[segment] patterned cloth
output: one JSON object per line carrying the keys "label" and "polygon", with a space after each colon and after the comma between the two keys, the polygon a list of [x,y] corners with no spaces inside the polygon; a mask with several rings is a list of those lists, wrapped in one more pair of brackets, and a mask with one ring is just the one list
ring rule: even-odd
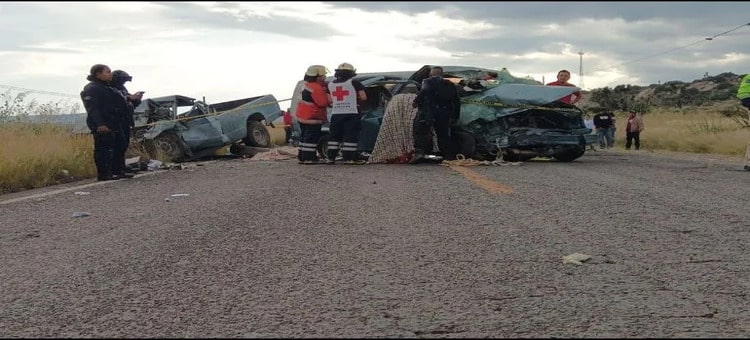
{"label": "patterned cloth", "polygon": [[[417,114],[418,110],[411,106],[417,94],[396,94],[389,102],[386,108],[380,129],[372,152],[368,160],[369,163],[408,163],[412,158],[414,154],[413,127],[414,120]],[[437,143],[433,135],[433,144]]]}

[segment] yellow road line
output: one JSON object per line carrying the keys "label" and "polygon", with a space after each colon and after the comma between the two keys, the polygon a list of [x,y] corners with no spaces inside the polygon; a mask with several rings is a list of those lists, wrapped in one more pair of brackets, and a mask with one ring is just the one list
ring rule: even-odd
{"label": "yellow road line", "polygon": [[466,178],[481,188],[491,193],[498,194],[509,194],[513,192],[513,189],[479,174],[468,167],[462,166],[450,165],[449,167],[453,170],[461,174]]}

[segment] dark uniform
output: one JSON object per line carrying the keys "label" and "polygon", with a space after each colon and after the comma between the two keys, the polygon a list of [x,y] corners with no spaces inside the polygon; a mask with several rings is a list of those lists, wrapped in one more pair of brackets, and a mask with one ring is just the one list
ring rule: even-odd
{"label": "dark uniform", "polygon": [[460,101],[456,85],[440,76],[433,76],[424,80],[415,100],[413,106],[419,110],[414,122],[413,128],[415,152],[415,160],[432,150],[432,135],[431,128],[434,128],[440,150],[445,160],[455,160],[455,151],[451,144],[450,126],[451,120],[458,120],[460,112]]}
{"label": "dark uniform", "polygon": [[[123,144],[124,137],[122,127],[123,117],[128,106],[126,99],[119,91],[103,81],[96,79],[86,85],[81,93],[82,100],[87,113],[87,125],[94,138],[94,158],[99,180],[113,179],[113,175],[119,176],[124,175],[120,162],[114,160],[115,150]],[[97,132],[98,126],[107,126],[111,131],[104,133]]]}
{"label": "dark uniform", "polygon": [[120,162],[121,168],[125,171],[127,170],[125,163],[125,155],[128,148],[131,136],[131,131],[134,126],[134,108],[141,104],[141,100],[132,100],[127,96],[131,95],[124,85],[125,82],[132,81],[132,77],[127,72],[119,70],[115,70],[112,74],[112,80],[111,85],[122,93],[122,95],[126,98],[128,106],[123,115],[121,125],[124,138],[123,144],[116,148],[114,158],[115,160]]}

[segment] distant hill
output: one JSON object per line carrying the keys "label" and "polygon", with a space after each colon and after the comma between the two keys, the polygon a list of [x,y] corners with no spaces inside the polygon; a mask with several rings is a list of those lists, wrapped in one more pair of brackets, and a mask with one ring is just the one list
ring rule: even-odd
{"label": "distant hill", "polygon": [[687,106],[710,106],[731,101],[737,101],[735,97],[739,84],[738,75],[727,71],[718,75],[705,77],[691,82],[671,81],[660,84],[652,84],[647,86],[629,85],[619,85],[612,88],[608,87],[595,89],[588,91],[583,91],[583,98],[577,105],[585,110],[591,110],[595,111],[604,110],[622,111],[635,110],[646,112],[650,110],[662,108],[681,108]]}

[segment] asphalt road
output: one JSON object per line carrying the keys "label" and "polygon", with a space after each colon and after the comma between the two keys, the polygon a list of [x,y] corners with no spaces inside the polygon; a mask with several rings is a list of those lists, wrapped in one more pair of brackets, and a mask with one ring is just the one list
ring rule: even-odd
{"label": "asphalt road", "polygon": [[[434,165],[303,166],[290,161],[223,160],[190,164],[189,169],[165,171],[113,182],[67,185],[0,197],[0,337],[600,337],[749,337],[750,333],[749,172],[742,170],[742,160],[717,157],[611,151],[589,152],[576,162],[530,161],[517,166],[480,166],[457,169]],[[581,265],[564,264],[561,257],[577,252],[592,256]],[[90,216],[72,217],[75,212],[87,212]]]}

